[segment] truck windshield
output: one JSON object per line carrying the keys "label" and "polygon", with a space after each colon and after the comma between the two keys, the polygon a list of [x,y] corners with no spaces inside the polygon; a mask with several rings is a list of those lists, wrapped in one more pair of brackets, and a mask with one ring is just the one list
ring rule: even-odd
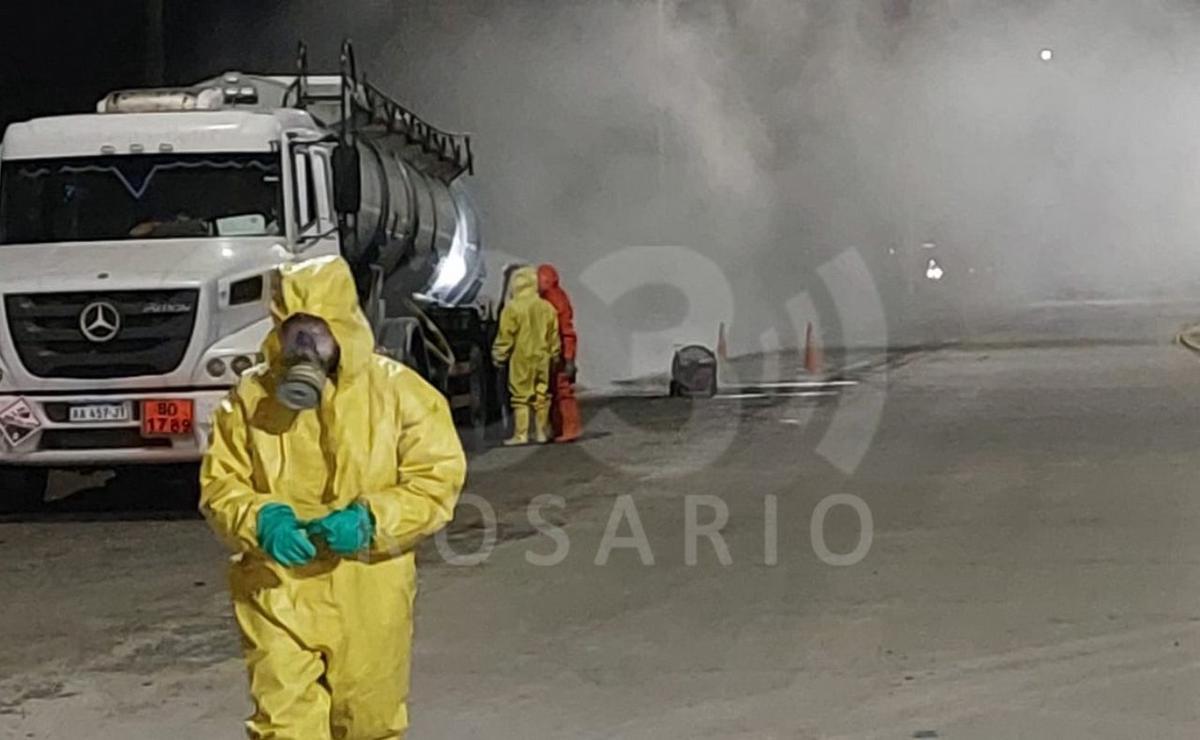
{"label": "truck windshield", "polygon": [[265,236],[281,234],[282,212],[279,154],[254,154],[159,154],[7,161],[0,169],[0,244],[23,244],[51,242],[227,236]]}

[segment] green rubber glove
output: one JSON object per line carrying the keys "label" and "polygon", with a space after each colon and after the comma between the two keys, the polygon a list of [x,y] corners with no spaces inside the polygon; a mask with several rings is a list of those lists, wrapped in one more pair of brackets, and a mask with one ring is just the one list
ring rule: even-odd
{"label": "green rubber glove", "polygon": [[306,529],[310,535],[324,539],[330,550],[339,555],[347,556],[357,553],[370,545],[374,529],[374,519],[365,503],[357,502],[348,507],[309,523]]}
{"label": "green rubber glove", "polygon": [[294,567],[308,564],[316,555],[316,548],[300,523],[291,507],[284,504],[272,503],[262,507],[257,518],[257,530],[259,546],[270,557],[285,567]]}

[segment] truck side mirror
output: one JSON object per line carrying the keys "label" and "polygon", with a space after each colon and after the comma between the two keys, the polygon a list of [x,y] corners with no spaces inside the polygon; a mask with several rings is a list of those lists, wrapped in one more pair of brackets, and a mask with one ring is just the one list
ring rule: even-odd
{"label": "truck side mirror", "polygon": [[334,208],[339,215],[348,215],[357,213],[361,206],[360,160],[358,147],[351,143],[341,143],[332,151],[332,162],[334,193]]}

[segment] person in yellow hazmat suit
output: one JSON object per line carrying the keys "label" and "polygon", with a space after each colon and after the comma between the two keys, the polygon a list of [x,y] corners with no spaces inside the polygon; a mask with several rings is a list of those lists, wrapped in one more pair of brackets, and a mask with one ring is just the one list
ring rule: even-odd
{"label": "person in yellow hazmat suit", "polygon": [[230,579],[234,614],[242,637],[255,709],[246,727],[251,739],[304,740],[402,738],[406,729],[413,605],[416,583],[414,546],[449,522],[465,478],[466,461],[445,399],[409,368],[375,353],[373,334],[359,306],[351,273],[345,261],[330,256],[281,267],[273,296],[274,327],[264,344],[265,364],[248,372],[215,413],[211,443],[203,461],[201,509],[211,526],[235,550]]}
{"label": "person in yellow hazmat suit", "polygon": [[514,271],[510,279],[509,296],[501,312],[498,331],[493,347],[493,359],[498,364],[508,363],[508,385],[514,427],[512,437],[505,441],[506,445],[527,445],[532,409],[535,426],[536,441],[542,445],[550,440],[550,405],[549,386],[552,363],[556,362],[561,352],[557,314],[554,307],[539,296],[537,274],[533,267],[523,267]]}

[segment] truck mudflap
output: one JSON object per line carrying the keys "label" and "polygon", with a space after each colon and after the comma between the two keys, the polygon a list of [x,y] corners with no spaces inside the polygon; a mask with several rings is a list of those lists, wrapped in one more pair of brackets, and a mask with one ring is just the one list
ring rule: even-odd
{"label": "truck mudflap", "polygon": [[154,390],[123,393],[37,394],[0,394],[0,465],[38,465],[67,467],[190,462],[199,460],[207,446],[211,428],[211,416],[228,391],[217,389]]}

